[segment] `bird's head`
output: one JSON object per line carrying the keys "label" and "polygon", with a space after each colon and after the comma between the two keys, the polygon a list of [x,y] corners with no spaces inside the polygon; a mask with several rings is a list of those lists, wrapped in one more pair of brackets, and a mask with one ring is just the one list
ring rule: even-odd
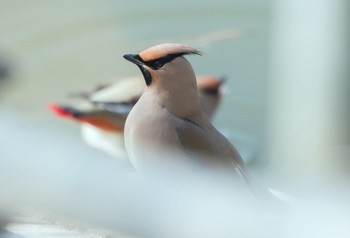
{"label": "bird's head", "polygon": [[201,52],[189,46],[179,44],[170,43],[166,44],[162,44],[151,47],[138,54],[128,54],[124,55],[124,58],[137,65],[140,69],[144,77],[147,86],[146,89],[155,92],[161,104],[166,106],[171,112],[179,116],[187,115],[199,110],[198,94],[195,74],[193,69],[188,60],[184,58],[185,55],[196,54],[200,56]]}
{"label": "bird's head", "polygon": [[170,43],[153,46],[147,49],[138,54],[128,54],[124,55],[124,58],[137,65],[140,69],[144,77],[147,86],[151,86],[155,84],[159,85],[173,83],[168,81],[170,81],[175,77],[177,82],[173,82],[174,83],[179,84],[178,79],[191,80],[195,78],[193,70],[191,64],[182,56],[186,55],[193,54],[201,55],[200,51],[188,46],[180,44]]}
{"label": "bird's head", "polygon": [[215,97],[219,97],[223,94],[225,93],[226,87],[225,83],[226,79],[223,77],[218,78],[218,77],[213,76],[209,75],[207,75],[199,77],[197,83],[198,89],[200,93]]}

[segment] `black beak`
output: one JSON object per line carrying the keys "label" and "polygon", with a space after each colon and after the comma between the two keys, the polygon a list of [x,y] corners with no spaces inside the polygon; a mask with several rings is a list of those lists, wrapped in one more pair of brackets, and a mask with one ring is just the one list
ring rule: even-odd
{"label": "black beak", "polygon": [[139,66],[145,65],[145,64],[139,56],[140,55],[134,54],[125,54],[123,57],[127,60]]}
{"label": "black beak", "polygon": [[140,69],[143,75],[147,86],[151,85],[152,81],[152,77],[149,71],[142,66],[146,65],[145,62],[143,62],[139,55],[135,54],[125,54],[123,57],[127,60],[137,65]]}

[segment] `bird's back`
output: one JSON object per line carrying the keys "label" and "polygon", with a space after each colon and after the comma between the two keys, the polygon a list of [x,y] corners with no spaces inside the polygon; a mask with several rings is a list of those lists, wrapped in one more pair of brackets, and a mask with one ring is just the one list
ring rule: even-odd
{"label": "bird's back", "polygon": [[[129,154],[131,160],[135,167],[141,170],[145,169],[145,165],[154,164],[152,165],[162,164],[168,160],[176,160],[175,163],[185,163],[185,166],[197,166],[227,168],[234,166],[242,166],[241,158],[229,141],[214,128],[204,114],[201,114],[195,118],[180,118],[174,115],[158,103],[157,98],[150,94],[145,93],[132,110],[128,117],[125,128],[125,140],[127,150],[132,153]],[[164,156],[166,154],[170,156]]]}

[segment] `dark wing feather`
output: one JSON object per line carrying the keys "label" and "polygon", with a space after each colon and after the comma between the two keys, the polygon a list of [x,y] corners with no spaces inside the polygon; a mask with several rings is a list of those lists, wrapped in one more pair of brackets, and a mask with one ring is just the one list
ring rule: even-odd
{"label": "dark wing feather", "polygon": [[133,107],[135,105],[132,103],[122,102],[118,103],[112,102],[106,102],[92,101],[92,104],[97,108],[101,110],[110,111],[108,112],[116,113],[122,115],[128,115]]}

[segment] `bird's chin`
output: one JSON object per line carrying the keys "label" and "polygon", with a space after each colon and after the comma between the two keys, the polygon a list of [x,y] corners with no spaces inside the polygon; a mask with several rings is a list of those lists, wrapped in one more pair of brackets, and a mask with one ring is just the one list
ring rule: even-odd
{"label": "bird's chin", "polygon": [[147,86],[151,85],[152,81],[152,76],[149,71],[142,66],[138,65],[138,66],[140,69],[142,73],[145,80]]}

